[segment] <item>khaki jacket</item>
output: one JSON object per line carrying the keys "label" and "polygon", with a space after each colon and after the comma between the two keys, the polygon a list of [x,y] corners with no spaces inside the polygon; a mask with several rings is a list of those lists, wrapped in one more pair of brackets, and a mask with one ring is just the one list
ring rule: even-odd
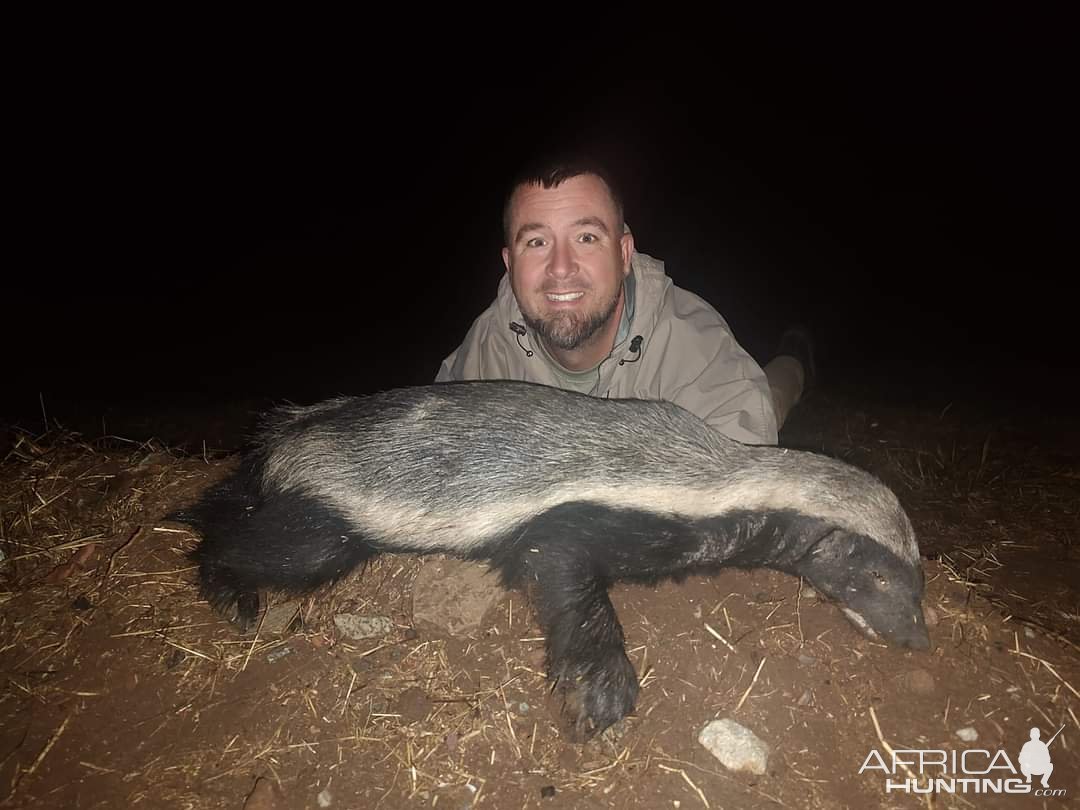
{"label": "khaki jacket", "polygon": [[[663,262],[636,251],[632,259],[633,280],[628,278],[624,321],[611,353],[593,373],[596,381],[587,392],[593,396],[671,401],[692,412],[729,437],[747,444],[777,444],[777,427],[767,378],[761,368],[738,344],[722,316],[702,298],[676,286],[665,272]],[[444,360],[436,377],[436,382],[477,379],[516,379],[566,388],[567,371],[560,370],[528,329],[513,294],[508,275],[503,274],[495,301],[475,320],[460,346]],[[520,329],[520,335],[511,328],[511,322]]]}

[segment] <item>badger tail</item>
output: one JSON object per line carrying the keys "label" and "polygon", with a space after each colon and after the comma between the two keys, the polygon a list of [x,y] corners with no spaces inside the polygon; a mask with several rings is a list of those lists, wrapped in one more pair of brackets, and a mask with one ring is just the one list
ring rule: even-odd
{"label": "badger tail", "polygon": [[215,610],[247,631],[259,615],[259,588],[270,588],[300,595],[341,578],[376,553],[376,549],[349,527],[345,518],[334,509],[302,495],[291,493],[274,493],[266,497],[259,491],[257,470],[246,466],[204,494],[196,504],[171,516],[192,526],[200,535],[202,540],[190,556],[198,566],[201,595]]}

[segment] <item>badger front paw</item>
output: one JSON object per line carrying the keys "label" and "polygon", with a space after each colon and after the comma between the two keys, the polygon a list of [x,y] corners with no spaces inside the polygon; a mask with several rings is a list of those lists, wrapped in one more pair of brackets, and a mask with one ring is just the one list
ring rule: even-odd
{"label": "badger front paw", "polygon": [[603,731],[633,711],[639,689],[636,672],[621,647],[597,652],[586,660],[558,662],[551,670],[555,693],[562,698],[561,712],[567,734],[575,742],[584,742]]}
{"label": "badger front paw", "polygon": [[259,593],[255,590],[241,586],[228,573],[204,566],[201,572],[201,595],[218,614],[235,625],[242,632],[247,633],[256,622],[260,608]]}

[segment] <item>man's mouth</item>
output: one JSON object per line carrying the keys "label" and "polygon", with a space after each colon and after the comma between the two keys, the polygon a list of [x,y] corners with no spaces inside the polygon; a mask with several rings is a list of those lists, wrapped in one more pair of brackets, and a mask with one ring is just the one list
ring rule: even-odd
{"label": "man's mouth", "polygon": [[584,294],[584,292],[580,291],[579,292],[557,293],[546,293],[546,296],[549,301],[558,302],[568,302],[580,299]]}

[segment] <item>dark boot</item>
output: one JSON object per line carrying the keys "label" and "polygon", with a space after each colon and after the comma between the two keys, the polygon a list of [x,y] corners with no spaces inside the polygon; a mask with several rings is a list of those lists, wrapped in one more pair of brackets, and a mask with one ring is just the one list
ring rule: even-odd
{"label": "dark boot", "polygon": [[803,395],[807,393],[816,385],[818,374],[816,365],[814,341],[808,329],[800,325],[793,325],[785,330],[780,339],[776,352],[777,356],[783,355],[792,357],[799,361],[804,371],[804,378]]}

